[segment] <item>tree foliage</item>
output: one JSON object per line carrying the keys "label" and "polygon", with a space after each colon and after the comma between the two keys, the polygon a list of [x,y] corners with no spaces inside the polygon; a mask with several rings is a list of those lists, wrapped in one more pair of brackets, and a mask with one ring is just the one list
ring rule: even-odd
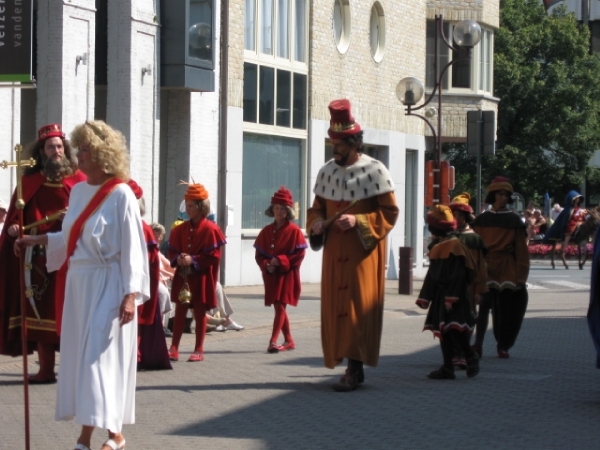
{"label": "tree foliage", "polygon": [[[588,178],[598,178],[597,170],[587,167],[591,157],[600,145],[600,56],[590,53],[590,34],[588,29],[577,22],[574,16],[563,7],[556,7],[549,16],[539,0],[501,0],[500,26],[495,35],[494,72],[495,96],[499,98],[496,156],[483,158],[482,184],[486,185],[495,175],[504,175],[511,179],[516,190],[527,199],[539,203],[545,192],[562,201],[565,191],[576,189]],[[475,159],[464,155],[464,149],[451,145],[448,150],[458,173],[468,169],[468,174],[474,174]],[[476,176],[464,175],[458,181],[473,193]]]}

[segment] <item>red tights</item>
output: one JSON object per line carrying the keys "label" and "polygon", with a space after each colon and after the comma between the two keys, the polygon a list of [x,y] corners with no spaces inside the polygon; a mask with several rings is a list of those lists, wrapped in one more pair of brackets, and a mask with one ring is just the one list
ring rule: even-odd
{"label": "red tights", "polygon": [[279,302],[274,302],[275,315],[273,325],[273,329],[271,338],[271,342],[276,343],[278,339],[280,332],[283,332],[284,338],[286,342],[291,343],[293,342],[292,336],[290,330],[289,321],[288,316],[286,310],[286,304]]}
{"label": "red tights", "polygon": [[[207,310],[203,304],[194,304],[193,309],[196,323],[196,327],[195,331],[196,337],[195,347],[194,351],[201,353],[203,352],[203,344],[206,333],[206,326],[207,322],[206,315]],[[173,327],[172,347],[178,349],[185,326],[185,321],[188,309],[190,308],[177,302],[176,306]]]}

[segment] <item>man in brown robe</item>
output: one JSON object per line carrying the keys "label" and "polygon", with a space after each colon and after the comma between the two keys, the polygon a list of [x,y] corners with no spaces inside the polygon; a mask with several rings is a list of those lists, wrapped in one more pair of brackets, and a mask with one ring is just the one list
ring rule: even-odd
{"label": "man in brown robe", "polygon": [[321,331],[325,366],[332,369],[347,358],[348,364],[345,374],[333,387],[336,391],[351,391],[364,381],[363,363],[375,367],[378,362],[382,328],[385,280],[386,254],[386,237],[396,222],[399,212],[393,192],[395,188],[389,172],[382,163],[362,153],[363,143],[363,133],[360,126],[353,118],[349,100],[334,100],[329,106],[331,117],[329,136],[333,145],[334,158],[321,167],[314,189],[315,197],[312,207],[308,210],[307,229],[312,250],[324,248],[323,255],[321,293]]}

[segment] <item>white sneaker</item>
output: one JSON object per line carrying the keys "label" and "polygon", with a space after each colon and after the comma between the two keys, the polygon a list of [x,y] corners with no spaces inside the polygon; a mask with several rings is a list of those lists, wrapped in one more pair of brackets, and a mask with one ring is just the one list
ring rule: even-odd
{"label": "white sneaker", "polygon": [[225,328],[228,330],[240,331],[244,329],[245,327],[240,325],[233,321]]}
{"label": "white sneaker", "polygon": [[220,332],[225,332],[227,329],[222,325],[218,325],[215,330],[215,331]]}

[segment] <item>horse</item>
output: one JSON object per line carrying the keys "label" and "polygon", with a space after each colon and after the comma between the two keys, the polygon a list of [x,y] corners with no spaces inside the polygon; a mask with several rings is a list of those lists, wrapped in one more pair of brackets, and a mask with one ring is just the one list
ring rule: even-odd
{"label": "horse", "polygon": [[[588,257],[587,252],[587,245],[591,238],[593,243],[597,230],[600,225],[600,206],[591,209],[588,209],[586,219],[575,231],[572,235],[566,235],[563,244],[562,242],[560,253],[565,269],[569,269],[564,254],[566,248],[570,241],[574,242],[577,246],[578,250],[578,262],[579,268],[581,271]],[[553,269],[555,269],[554,258],[555,250],[558,240],[552,240],[551,259],[551,265]],[[584,257],[582,262],[582,247],[584,247],[583,255]]]}

